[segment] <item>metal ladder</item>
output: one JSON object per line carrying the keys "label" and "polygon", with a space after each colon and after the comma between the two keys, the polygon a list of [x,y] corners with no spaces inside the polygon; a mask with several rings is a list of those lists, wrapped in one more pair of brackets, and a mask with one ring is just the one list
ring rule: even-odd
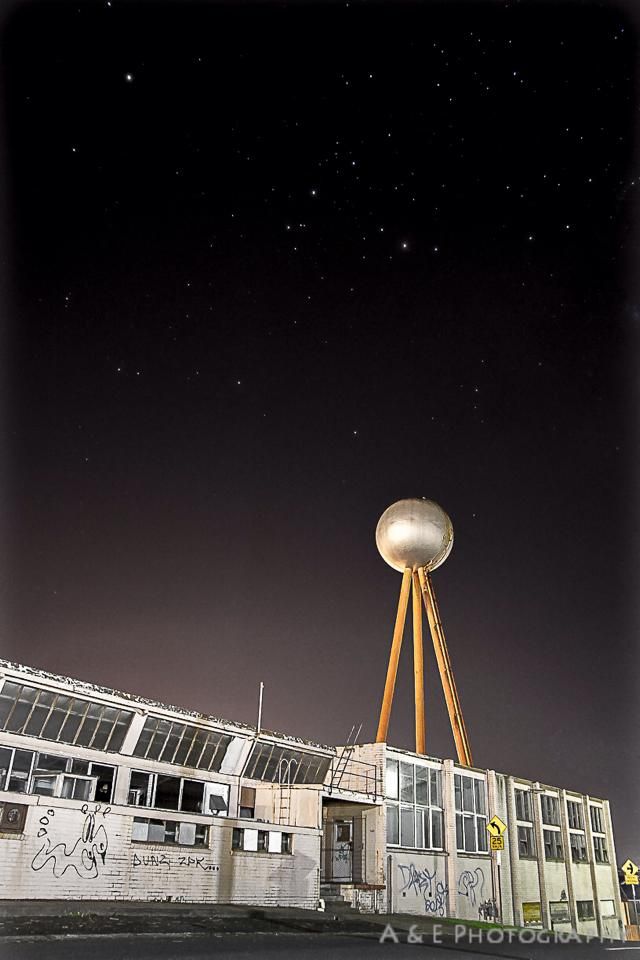
{"label": "metal ladder", "polygon": [[349,762],[352,756],[362,729],[362,724],[361,722],[356,732],[355,724],[353,724],[344,746],[342,746],[332,773],[330,789],[339,788]]}

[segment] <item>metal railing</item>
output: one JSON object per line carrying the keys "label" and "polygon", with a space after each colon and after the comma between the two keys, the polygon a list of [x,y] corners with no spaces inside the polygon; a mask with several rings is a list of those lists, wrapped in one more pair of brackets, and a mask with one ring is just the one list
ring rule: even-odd
{"label": "metal railing", "polygon": [[325,783],[328,794],[337,791],[364,794],[373,799],[378,799],[382,797],[382,779],[380,771],[375,763],[358,760],[352,757],[347,749],[332,759]]}

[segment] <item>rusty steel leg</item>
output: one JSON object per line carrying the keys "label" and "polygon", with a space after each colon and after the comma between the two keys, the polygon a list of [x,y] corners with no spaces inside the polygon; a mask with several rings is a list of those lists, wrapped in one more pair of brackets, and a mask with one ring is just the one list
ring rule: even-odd
{"label": "rusty steel leg", "polygon": [[421,588],[418,576],[414,571],[412,578],[413,645],[414,659],[415,726],[416,753],[424,754],[426,749],[425,744],[425,714],[424,691],[424,668],[423,649]]}
{"label": "rusty steel leg", "polygon": [[408,600],[412,579],[412,571],[408,568],[404,571],[398,606],[392,642],[381,709],[376,738],[376,742],[386,742],[396,679],[398,665],[406,618]]}
{"label": "rusty steel leg", "polygon": [[461,707],[455,683],[453,672],[431,579],[425,568],[418,570],[419,579],[444,693],[459,762],[466,766],[472,766],[472,756]]}

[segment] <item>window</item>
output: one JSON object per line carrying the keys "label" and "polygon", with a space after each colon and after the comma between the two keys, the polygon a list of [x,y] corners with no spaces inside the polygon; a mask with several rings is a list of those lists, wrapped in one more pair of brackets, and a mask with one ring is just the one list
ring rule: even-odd
{"label": "window", "polygon": [[518,842],[519,856],[522,858],[535,857],[535,843],[533,827],[529,826],[518,825],[517,829],[518,837]]}
{"label": "window", "polygon": [[516,820],[532,821],[530,796],[530,792],[522,789],[515,789]]}
{"label": "window", "polygon": [[311,753],[306,751],[291,749],[266,741],[257,741],[253,747],[242,776],[251,779],[280,783],[313,784],[323,784],[331,763],[331,757]]}
{"label": "window", "polygon": [[584,828],[582,805],[580,802],[569,800],[567,800],[567,811],[569,827],[573,829],[583,830]]}
{"label": "window", "polygon": [[399,844],[399,810],[398,806],[389,804],[386,809],[387,827],[387,843],[392,844]]}
{"label": "window", "polygon": [[540,796],[542,819],[544,824],[560,826],[559,811],[559,805],[557,797],[544,794]]}
{"label": "window", "polygon": [[573,862],[585,862],[588,860],[586,843],[586,839],[584,833],[570,832],[570,838],[571,854]]}
{"label": "window", "polygon": [[399,774],[399,764],[397,760],[393,760],[387,759],[386,763],[385,780],[385,790],[386,796],[390,799],[399,799],[399,794],[398,780]]}
{"label": "window", "polygon": [[101,750],[119,752],[134,713],[116,707],[95,703],[70,695],[58,694],[31,686],[5,681],[0,692],[0,730],[71,744],[94,747]]}
{"label": "window", "polygon": [[612,900],[600,900],[601,914],[602,918],[616,917],[615,902]]}
{"label": "window", "polygon": [[593,836],[594,853],[595,863],[609,863],[608,850],[607,850],[605,838],[601,836]]}
{"label": "window", "polygon": [[161,774],[152,774],[140,771],[131,771],[128,802],[133,805],[200,813],[213,813],[217,815],[226,815],[228,807],[229,786],[224,784],[201,781]]}
{"label": "window", "polygon": [[255,814],[256,794],[256,788],[243,786],[242,785],[240,793],[240,803],[239,816],[242,818],[254,818]]}
{"label": "window", "polygon": [[550,914],[550,919],[552,923],[567,923],[571,922],[568,901],[563,901],[549,902]]}
{"label": "window", "polygon": [[82,800],[101,800],[106,803],[110,802],[115,776],[116,768],[91,762],[53,754],[5,748],[0,748],[0,789],[7,789],[22,793]]}
{"label": "window", "polygon": [[273,854],[292,854],[292,834],[275,831],[259,830],[244,828],[233,828],[232,835],[232,850]]}
{"label": "window", "polygon": [[590,806],[590,816],[593,833],[599,833],[604,834],[605,832],[603,824],[603,808],[591,805]]}
{"label": "window", "polygon": [[386,779],[386,787],[387,795],[390,801],[393,794],[401,803],[387,802],[387,842],[417,849],[441,849],[443,845],[443,824],[441,771],[421,764],[404,761],[391,760],[387,762]]}
{"label": "window", "polygon": [[486,805],[484,780],[456,774],[454,778],[454,787],[456,818],[456,834],[458,850],[466,852],[486,852],[488,848]]}
{"label": "window", "polygon": [[563,860],[563,852],[562,841],[560,831],[544,830],[543,835],[546,860]]}
{"label": "window", "polygon": [[208,846],[208,827],[203,824],[140,818],[136,817],[133,822],[132,829],[132,841],[165,844],[173,844],[193,846]]}
{"label": "window", "polygon": [[133,752],[134,756],[190,767],[218,772],[232,737],[223,733],[151,716],[146,720]]}
{"label": "window", "polygon": [[576,902],[577,914],[578,920],[589,920],[594,919],[594,905],[593,901],[584,901],[578,900]]}

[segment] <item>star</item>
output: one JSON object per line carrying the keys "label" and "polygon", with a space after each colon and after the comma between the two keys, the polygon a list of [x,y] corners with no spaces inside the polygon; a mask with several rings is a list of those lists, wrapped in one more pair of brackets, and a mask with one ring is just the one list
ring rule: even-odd
{"label": "star", "polygon": [[125,76],[125,81],[128,82],[132,82],[134,78],[132,73],[126,73]]}

